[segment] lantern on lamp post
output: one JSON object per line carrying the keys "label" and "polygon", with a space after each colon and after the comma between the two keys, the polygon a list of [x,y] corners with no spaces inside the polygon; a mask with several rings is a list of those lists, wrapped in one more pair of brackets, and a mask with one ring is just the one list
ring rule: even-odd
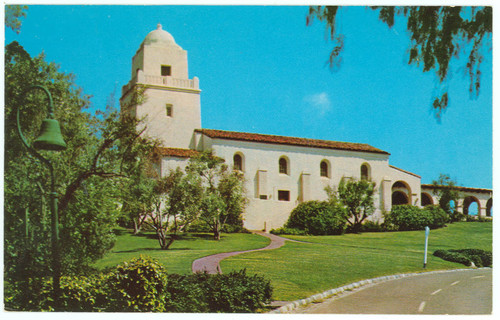
{"label": "lantern on lamp post", "polygon": [[50,193],[51,225],[52,268],[53,276],[53,294],[54,302],[58,305],[60,294],[60,278],[61,272],[59,252],[59,227],[57,201],[57,194],[55,190],[55,178],[53,165],[50,160],[43,157],[37,150],[60,151],[65,150],[67,146],[62,136],[59,123],[54,117],[54,110],[52,98],[50,93],[44,86],[34,85],[29,88],[25,93],[33,89],[40,89],[44,91],[48,97],[49,101],[47,116],[42,122],[40,133],[39,137],[33,142],[33,147],[29,145],[21,130],[20,121],[20,109],[17,105],[17,112],[16,116],[18,133],[22,142],[29,152],[37,158],[49,168],[50,176],[51,180],[50,185]]}

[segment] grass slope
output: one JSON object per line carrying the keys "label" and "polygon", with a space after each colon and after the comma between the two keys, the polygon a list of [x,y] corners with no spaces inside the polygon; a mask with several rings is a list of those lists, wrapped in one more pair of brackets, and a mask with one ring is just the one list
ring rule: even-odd
{"label": "grass slope", "polygon": [[202,257],[218,253],[253,249],[265,247],[269,244],[270,240],[260,236],[252,234],[223,234],[220,241],[213,240],[211,234],[189,234],[174,242],[169,250],[161,250],[155,235],[153,232],[142,233],[139,235],[133,235],[130,231],[120,228],[117,232],[117,240],[113,249],[101,259],[95,263],[95,267],[102,269],[115,266],[123,262],[142,255],[149,256],[157,260],[164,265],[169,273],[187,274],[191,273],[191,266],[193,261]]}
{"label": "grass slope", "polygon": [[[319,292],[361,280],[385,275],[423,271],[424,239],[424,231],[406,232],[349,234],[338,236],[290,236],[290,238],[312,243],[299,243],[287,242],[285,246],[276,250],[243,254],[221,261],[221,268],[227,272],[245,267],[249,273],[256,273],[270,278],[274,289],[273,299],[289,301],[304,298]],[[445,261],[431,255],[436,249],[477,248],[492,251],[492,223],[465,222],[452,224],[448,227],[431,231],[429,239],[427,270],[449,269],[466,267],[460,264]]]}

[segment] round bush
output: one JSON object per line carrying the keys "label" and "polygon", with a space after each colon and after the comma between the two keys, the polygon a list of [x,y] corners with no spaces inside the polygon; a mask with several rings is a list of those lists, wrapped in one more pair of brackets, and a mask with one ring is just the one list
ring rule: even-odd
{"label": "round bush", "polygon": [[344,233],[346,225],[346,217],[344,209],[324,201],[309,201],[300,204],[293,210],[285,226],[287,228],[303,230],[308,234],[315,235],[336,235]]}
{"label": "round bush", "polygon": [[107,311],[128,312],[134,311],[141,312],[161,312],[165,311],[165,302],[168,296],[167,285],[167,273],[163,266],[156,261],[148,257],[142,257],[133,259],[118,266],[109,276],[107,280],[107,285],[112,295],[110,308]]}
{"label": "round bush", "polygon": [[423,230],[427,226],[432,226],[434,221],[431,211],[421,209],[415,206],[409,205],[398,205],[393,207],[389,215],[385,219],[384,223],[389,230],[405,231],[414,230]]}

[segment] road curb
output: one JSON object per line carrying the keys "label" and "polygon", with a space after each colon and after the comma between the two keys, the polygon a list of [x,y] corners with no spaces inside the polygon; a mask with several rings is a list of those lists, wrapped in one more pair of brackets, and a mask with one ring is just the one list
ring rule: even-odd
{"label": "road curb", "polygon": [[391,275],[368,279],[349,284],[338,288],[328,290],[301,300],[297,300],[269,312],[268,313],[274,314],[285,313],[289,312],[298,308],[299,307],[307,305],[314,302],[330,298],[341,293],[365,286],[371,284],[379,283],[387,281],[399,279],[414,276],[429,274],[453,272],[472,270],[490,269],[492,268],[485,267],[481,268],[467,268],[448,270],[439,270],[424,272],[418,272],[402,274]]}

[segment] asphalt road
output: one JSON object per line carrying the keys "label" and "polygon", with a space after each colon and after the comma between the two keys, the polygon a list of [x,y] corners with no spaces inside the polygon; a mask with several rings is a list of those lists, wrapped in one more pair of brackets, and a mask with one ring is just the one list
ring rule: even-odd
{"label": "asphalt road", "polygon": [[471,270],[437,273],[422,274],[406,278],[388,281],[372,285],[366,286],[338,297],[331,298],[321,303],[314,304],[295,311],[294,313],[305,313],[324,314],[328,313],[345,314],[442,314],[465,315],[492,314],[492,269],[471,269]]}

